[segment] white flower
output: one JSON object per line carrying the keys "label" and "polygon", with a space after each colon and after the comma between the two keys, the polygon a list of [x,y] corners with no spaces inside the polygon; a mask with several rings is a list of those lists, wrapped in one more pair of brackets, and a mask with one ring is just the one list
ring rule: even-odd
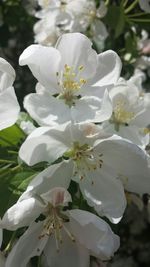
{"label": "white flower", "polygon": [[56,42],[58,38],[56,24],[55,26],[56,17],[58,14],[58,12],[53,11],[49,11],[47,15],[46,13],[45,15],[42,19],[35,23],[34,28],[33,27],[34,31],[35,36],[34,36],[36,44],[37,43],[39,43],[43,45],[54,45]]}
{"label": "white flower", "polygon": [[150,4],[149,0],[139,0],[139,4],[141,9],[146,12],[149,13],[150,13]]}
{"label": "white flower", "polygon": [[14,89],[12,86],[13,83],[15,78],[15,72],[11,65],[5,60],[2,58],[0,58],[0,130],[4,129],[8,127],[9,127],[15,123],[18,117],[20,109],[19,106],[15,93]]}
{"label": "white flower", "polygon": [[150,122],[149,114],[150,116],[150,94],[142,92],[141,87],[142,78],[141,74],[137,74],[132,78],[130,80],[126,81],[122,79],[110,90],[109,94],[112,101],[113,111],[112,117],[108,121],[103,123],[104,128],[108,133],[117,134],[132,141],[134,143],[144,148],[149,142],[149,134],[147,134],[147,127]]}
{"label": "white flower", "polygon": [[[104,90],[101,91],[100,87],[105,88],[114,84],[119,78],[121,67],[121,63],[117,54],[110,50],[98,55],[96,53],[91,47],[91,42],[87,37],[79,33],[75,33],[71,34],[65,34],[59,39],[55,48],[49,47],[45,47],[38,45],[31,45],[24,51],[20,57],[20,65],[28,65],[34,75],[38,80],[41,85],[38,85],[36,89],[37,93],[28,95],[24,101],[24,106],[32,117],[41,125],[49,125],[60,124],[70,120],[73,120],[77,122],[90,121],[102,121],[108,119],[111,115],[112,111],[109,97],[107,91],[103,94]],[[103,96],[102,100],[94,96],[96,91],[99,97]]]}
{"label": "white flower", "polygon": [[104,2],[102,0],[99,7],[97,8],[94,0],[73,0],[75,1],[70,1],[70,2],[67,7],[68,12],[69,12],[74,15],[74,20],[76,21],[75,26],[76,31],[83,32],[85,33],[88,29],[91,39],[97,42],[103,41],[107,38],[108,34],[106,27],[102,21],[100,21],[100,18],[102,18],[106,15],[107,9]]}
{"label": "white flower", "polygon": [[104,2],[102,0],[98,8],[96,8],[95,0],[70,0],[62,1],[40,1],[39,3],[43,10],[38,11],[36,14],[37,17],[41,18],[41,20],[35,24],[34,29],[36,35],[35,39],[38,43],[50,46],[55,44],[56,39],[64,33],[67,32],[80,32],[85,33],[88,29],[91,39],[97,42],[104,41],[108,35],[107,30],[104,24],[100,19],[106,15],[107,9]]}
{"label": "white flower", "polygon": [[[41,127],[35,130],[26,140],[20,149],[19,155],[28,165],[32,165],[42,161],[54,162],[57,159],[62,156],[69,159],[66,163],[71,171],[73,172],[69,177],[79,183],[82,194],[87,201],[89,205],[94,207],[99,214],[107,216],[111,221],[116,222],[120,220],[126,205],[126,201],[124,193],[123,184],[127,191],[134,192],[140,194],[146,193],[149,189],[149,185],[150,179],[149,175],[150,171],[148,167],[148,161],[149,159],[145,152],[132,143],[125,140],[118,136],[114,136],[107,138],[106,134],[104,135],[98,127],[92,124],[75,125],[67,124],[55,128]],[[36,177],[37,181],[33,186],[36,190],[37,185],[45,183],[48,184],[47,179],[44,179],[44,173]],[[42,185],[43,189],[46,186]],[[50,168],[55,168],[51,166]]]}
{"label": "white flower", "polygon": [[[23,234],[10,253],[7,259],[5,267],[25,267],[32,256],[40,255],[44,251],[47,263],[47,265],[53,267],[58,266],[87,267],[90,263],[90,255],[92,255],[102,259],[109,259],[118,248],[119,246],[119,237],[114,234],[108,224],[98,217],[86,211],[76,209],[74,210],[68,210],[64,211],[63,207],[66,207],[71,200],[70,194],[63,188],[59,188],[57,187],[44,194],[34,197],[22,200],[23,201],[17,203],[8,210],[5,214],[2,221],[5,228],[8,229],[16,229],[23,226],[29,226],[28,230]],[[42,221],[34,222],[41,214],[46,218]]]}

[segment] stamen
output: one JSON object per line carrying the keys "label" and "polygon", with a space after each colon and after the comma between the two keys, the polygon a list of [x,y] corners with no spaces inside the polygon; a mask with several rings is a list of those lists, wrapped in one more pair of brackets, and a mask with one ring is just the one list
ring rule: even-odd
{"label": "stamen", "polygon": [[[94,150],[94,149],[87,144],[81,145],[77,142],[74,142],[73,147],[73,148],[65,153],[65,156],[72,158],[75,164],[74,171],[74,176],[78,175],[81,181],[87,176],[87,172],[97,170],[98,168],[102,168],[103,162],[102,158],[103,154],[99,154],[99,156]],[[93,179],[91,182],[92,186],[94,184]]]}
{"label": "stamen", "polygon": [[75,241],[75,239],[72,233],[66,228],[64,224],[63,223],[63,228],[69,237],[74,243]]}
{"label": "stamen", "polygon": [[64,99],[65,103],[70,107],[74,105],[77,98],[76,91],[79,91],[83,85],[87,84],[87,80],[82,77],[80,77],[80,74],[84,68],[83,64],[82,66],[81,64],[77,69],[77,71],[75,71],[73,67],[66,64],[64,65],[64,69],[61,73],[57,72],[56,71],[57,83],[61,90],[61,95],[60,93],[59,98]]}

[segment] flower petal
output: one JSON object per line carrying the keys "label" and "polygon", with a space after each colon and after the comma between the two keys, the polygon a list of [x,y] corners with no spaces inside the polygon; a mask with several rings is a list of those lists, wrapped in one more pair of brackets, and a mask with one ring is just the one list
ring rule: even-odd
{"label": "flower petal", "polygon": [[58,99],[52,96],[47,92],[45,90],[45,92],[38,94],[30,94],[25,97],[24,102],[24,106],[30,115],[39,125],[44,126],[53,126],[59,124],[65,123],[65,122],[70,120],[71,119],[70,114],[70,108],[65,104],[63,100]]}
{"label": "flower petal", "polygon": [[98,60],[99,64],[98,65],[96,74],[94,78],[90,82],[91,84],[95,84],[95,86],[113,85],[114,84],[117,82],[120,76],[121,68],[122,66],[121,61],[118,55],[114,51],[110,50],[108,50],[98,55]]}
{"label": "flower petal", "polygon": [[[128,191],[140,194],[149,193],[150,191],[150,177],[149,156],[143,150],[136,145],[125,139],[115,140],[105,140],[101,143],[99,147],[99,151],[104,154],[103,160],[106,165],[107,169],[112,168],[116,173],[116,177],[121,180],[123,184],[125,189]],[[118,138],[117,135],[116,138]],[[114,138],[113,136],[112,139]]]}
{"label": "flower petal", "polygon": [[0,92],[1,92],[5,89],[11,86],[12,86],[13,83],[15,79],[15,72],[12,66],[4,59],[0,57]]}
{"label": "flower petal", "polygon": [[0,265],[1,267],[5,267],[5,263],[6,259],[0,250]]}
{"label": "flower petal", "polygon": [[73,106],[71,110],[72,118],[73,118],[75,122],[101,122],[110,118],[112,113],[112,107],[110,99],[107,91],[106,90],[102,102],[99,98],[92,96],[94,97],[83,97],[76,102],[75,106]]}
{"label": "flower petal", "polygon": [[56,46],[56,48],[60,51],[62,59],[62,69],[64,68],[65,64],[66,64],[74,68],[75,73],[79,71],[78,67],[83,66],[82,72],[82,76],[84,79],[88,79],[94,76],[96,71],[97,61],[97,55],[95,51],[91,48],[92,44],[90,40],[84,35],[80,33],[66,33],[68,34],[63,34],[58,40]]}
{"label": "flower petal", "polygon": [[19,199],[19,201],[32,195],[33,194],[34,196],[34,192],[39,195],[43,194],[55,187],[62,187],[67,189],[69,186],[70,182],[70,178],[72,175],[73,169],[73,165],[72,161],[63,161],[63,162],[56,164],[54,164],[47,168],[36,176],[29,184],[26,190],[21,196]]}
{"label": "flower petal", "polygon": [[8,209],[4,215],[3,220],[2,218],[1,226],[6,229],[11,230],[15,230],[22,227],[27,226],[37,218],[41,214],[45,207],[46,206],[42,203],[41,203],[36,199],[32,197],[33,198],[26,199],[16,203],[12,207]]}
{"label": "flower petal", "polygon": [[48,242],[47,245],[44,250],[44,254],[46,258],[47,264],[46,266],[57,267],[67,266],[76,267],[85,267],[89,266],[90,262],[88,250],[77,242],[73,242],[63,230],[62,232],[61,230],[63,243],[61,245],[60,243],[59,252],[57,249],[55,243],[55,239],[53,235],[50,237]]}
{"label": "flower petal", "polygon": [[19,104],[16,97],[15,92],[13,87],[10,87],[4,90],[0,93],[0,130],[4,129],[11,126],[17,121],[19,114],[20,109]]}
{"label": "flower petal", "polygon": [[[1,228],[0,230],[0,247],[1,247],[3,239],[3,233]],[[0,222],[1,224],[1,219]]]}
{"label": "flower petal", "polygon": [[41,255],[42,252],[46,244],[49,237],[46,236],[42,238],[39,238],[43,229],[43,223],[41,222],[37,223],[33,223],[28,229],[20,238],[9,254],[7,259],[5,267],[26,267],[26,265],[32,257]]}
{"label": "flower petal", "polygon": [[31,45],[24,50],[19,59],[19,63],[22,67],[24,65],[28,65],[28,66],[37,80],[44,86],[48,89],[52,87],[57,90],[58,87],[57,82],[57,75],[56,75],[59,69],[59,66],[61,58],[59,51],[52,47],[46,47],[39,45]]}
{"label": "flower petal", "polygon": [[108,224],[97,216],[89,212],[81,210],[76,209],[74,210],[70,210],[69,213],[70,217],[69,215],[70,222],[69,222],[71,230],[76,239],[91,252],[90,254],[99,258],[103,260],[109,259],[119,247],[119,237],[113,233],[111,229]]}
{"label": "flower petal", "polygon": [[61,127],[60,125],[58,130],[57,127],[53,128],[45,127],[40,127],[33,131],[28,137],[22,145],[20,149],[19,154],[20,158],[24,161],[29,165],[33,165],[39,162],[47,161],[48,162],[53,162],[61,156],[62,156],[65,151],[68,150],[69,145],[68,142],[68,137],[70,141],[70,136],[67,136],[67,131],[66,133],[65,131],[66,135],[64,135],[64,129],[66,125],[62,125]]}
{"label": "flower petal", "polygon": [[94,171],[88,172],[86,177],[80,182],[80,188],[82,192],[83,195],[87,201],[89,205],[95,208],[95,209],[100,215],[108,217],[113,223],[118,223],[120,220],[124,212],[126,205],[126,201],[122,184],[119,180],[115,179],[116,175],[111,168],[105,168],[102,164],[102,168]]}

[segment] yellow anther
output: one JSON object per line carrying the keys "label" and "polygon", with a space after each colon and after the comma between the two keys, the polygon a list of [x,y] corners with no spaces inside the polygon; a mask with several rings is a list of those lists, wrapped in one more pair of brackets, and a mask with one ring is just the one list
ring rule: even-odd
{"label": "yellow anther", "polygon": [[84,68],[83,64],[82,66],[81,64],[78,69],[79,69],[79,71],[83,70]]}
{"label": "yellow anther", "polygon": [[90,10],[90,12],[89,13],[92,18],[95,18],[96,16],[96,11],[94,10]]}
{"label": "yellow anther", "polygon": [[144,134],[150,134],[150,128],[144,128],[143,130]]}
{"label": "yellow anther", "polygon": [[82,84],[86,84],[86,80],[82,78],[80,80],[81,85]]}
{"label": "yellow anther", "polygon": [[66,72],[70,72],[71,68],[69,65],[65,64],[65,70]]}

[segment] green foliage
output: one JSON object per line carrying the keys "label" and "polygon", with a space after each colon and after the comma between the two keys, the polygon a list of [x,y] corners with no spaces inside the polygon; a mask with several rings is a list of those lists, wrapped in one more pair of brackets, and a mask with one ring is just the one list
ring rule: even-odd
{"label": "green foliage", "polygon": [[19,197],[24,191],[31,180],[35,174],[35,172],[31,170],[32,171],[22,171],[21,168],[18,167],[18,172],[17,172],[14,170],[9,170],[9,172],[5,173],[2,175],[0,175],[0,194],[1,198],[0,209],[0,217],[2,217],[3,216],[5,211],[15,203]]}

